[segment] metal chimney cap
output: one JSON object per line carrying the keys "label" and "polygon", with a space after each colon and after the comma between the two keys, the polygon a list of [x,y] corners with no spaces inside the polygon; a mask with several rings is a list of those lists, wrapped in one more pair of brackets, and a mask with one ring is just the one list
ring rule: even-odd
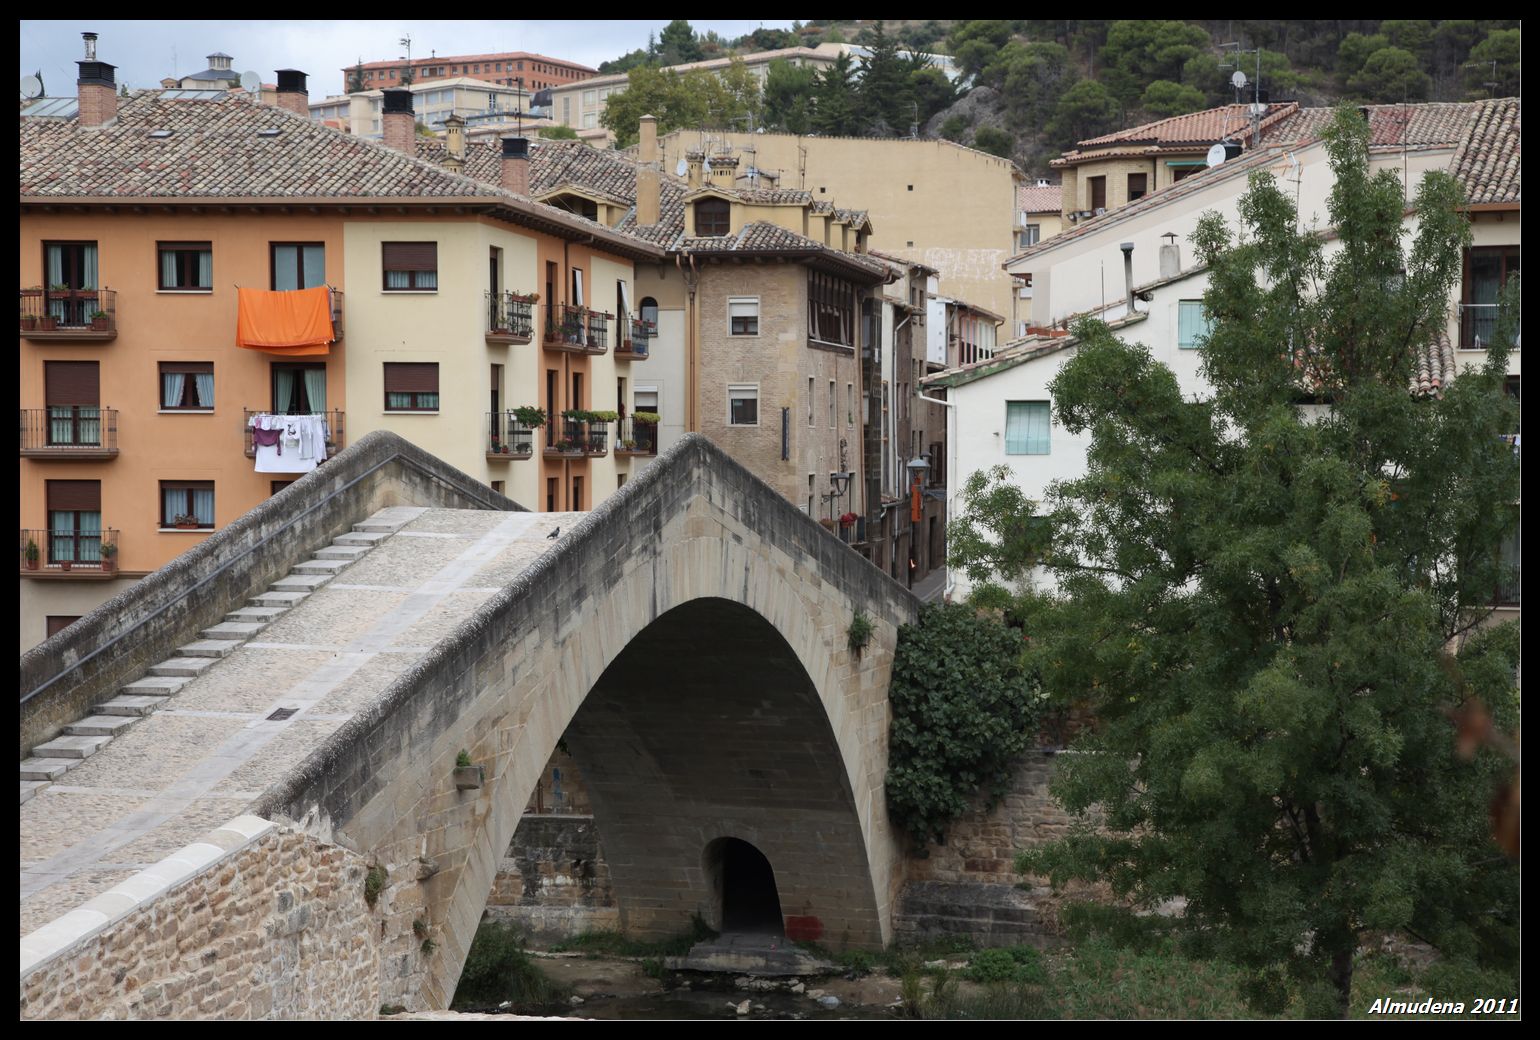
{"label": "metal chimney cap", "polygon": [[1131,254],[1134,250],[1135,244],[1131,242],[1125,242],[1120,244],[1119,249],[1126,254]]}
{"label": "metal chimney cap", "polygon": [[388,114],[404,113],[409,115],[413,114],[413,96],[410,90],[399,88],[390,88],[382,91],[383,103],[383,113]]}
{"label": "metal chimney cap", "polygon": [[502,149],[501,154],[504,159],[528,159],[529,143],[528,138],[514,136],[501,138]]}

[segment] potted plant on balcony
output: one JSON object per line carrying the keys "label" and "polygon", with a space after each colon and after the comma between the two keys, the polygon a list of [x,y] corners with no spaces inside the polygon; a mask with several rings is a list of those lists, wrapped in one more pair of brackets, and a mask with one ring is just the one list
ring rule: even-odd
{"label": "potted plant on balcony", "polygon": [[117,546],[112,543],[105,543],[100,546],[101,568],[104,573],[111,573],[115,572],[115,558],[117,550]]}
{"label": "potted plant on balcony", "polygon": [[23,307],[20,311],[20,329],[23,331],[31,331],[36,329],[38,325],[38,319],[37,315],[28,313]]}
{"label": "potted plant on balcony", "polygon": [[581,345],[583,341],[583,323],[582,311],[572,310],[564,315],[562,323],[562,331],[563,341],[567,343]]}
{"label": "potted plant on balcony", "polygon": [[456,789],[461,791],[480,789],[484,783],[484,766],[473,763],[468,751],[463,748],[457,756],[453,775]]}
{"label": "potted plant on balcony", "polygon": [[506,449],[500,440],[495,436],[490,440],[489,450],[489,454],[504,454]]}
{"label": "potted plant on balcony", "polygon": [[92,330],[102,332],[109,331],[109,326],[110,318],[106,311],[100,310],[94,310],[91,315],[91,326]]}
{"label": "potted plant on balcony", "polygon": [[172,526],[177,529],[198,529],[200,525],[198,518],[194,515],[190,514],[180,514],[173,517]]}
{"label": "potted plant on balcony", "polygon": [[529,429],[544,426],[546,419],[545,409],[533,406],[523,406],[512,410],[516,422],[522,427]]}
{"label": "potted plant on balcony", "polygon": [[39,547],[35,540],[29,538],[25,547],[24,552],[26,563],[26,569],[31,570],[35,570],[39,569],[40,552]]}

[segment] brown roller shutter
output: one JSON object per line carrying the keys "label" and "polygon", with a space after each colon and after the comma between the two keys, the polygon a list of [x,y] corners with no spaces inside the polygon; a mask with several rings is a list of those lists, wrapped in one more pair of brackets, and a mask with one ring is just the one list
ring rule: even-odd
{"label": "brown roller shutter", "polygon": [[51,480],[46,482],[47,505],[49,511],[68,511],[101,512],[100,481],[86,480]]}
{"label": "brown roller shutter", "polygon": [[187,374],[210,373],[214,371],[213,363],[191,362],[159,362],[160,373],[183,373]]}
{"label": "brown roller shutter", "polygon": [[383,242],[384,269],[394,271],[437,271],[437,242]]}
{"label": "brown roller shutter", "polygon": [[46,405],[100,405],[99,364],[93,361],[45,361],[45,387]]}
{"label": "brown roller shutter", "polygon": [[438,363],[384,363],[384,383],[386,393],[437,393],[439,389]]}

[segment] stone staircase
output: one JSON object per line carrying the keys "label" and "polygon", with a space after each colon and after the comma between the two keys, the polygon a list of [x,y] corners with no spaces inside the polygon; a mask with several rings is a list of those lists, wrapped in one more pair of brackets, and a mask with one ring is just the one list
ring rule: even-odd
{"label": "stone staircase", "polygon": [[171,701],[182,687],[224,658],[419,514],[419,509],[394,507],[383,509],[314,554],[245,605],[227,614],[223,622],[202,630],[200,639],[177,648],[175,655],[150,667],[144,676],[122,686],[116,695],[93,706],[90,716],[68,725],[57,738],[33,747],[31,756],[20,762],[20,804],[25,802],[112,741],[118,735]]}

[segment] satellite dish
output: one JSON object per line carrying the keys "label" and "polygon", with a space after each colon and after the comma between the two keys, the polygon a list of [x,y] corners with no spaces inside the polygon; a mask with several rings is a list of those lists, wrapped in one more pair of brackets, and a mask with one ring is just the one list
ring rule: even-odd
{"label": "satellite dish", "polygon": [[703,161],[703,171],[707,174],[711,173],[712,167],[710,160],[708,158]]}
{"label": "satellite dish", "polygon": [[675,173],[678,177],[685,177],[688,172],[688,165],[685,160],[681,158],[676,164]]}
{"label": "satellite dish", "polygon": [[246,71],[241,74],[240,79],[240,86],[248,93],[255,95],[259,94],[261,89],[261,77],[256,71]]}
{"label": "satellite dish", "polygon": [[1224,143],[1217,143],[1209,149],[1206,159],[1206,165],[1210,168],[1215,167],[1221,164],[1226,160],[1227,154]]}
{"label": "satellite dish", "polygon": [[1241,71],[1237,70],[1231,77],[1231,83],[1237,89],[1243,89],[1246,85],[1248,81],[1246,75]]}
{"label": "satellite dish", "polygon": [[41,78],[35,75],[30,75],[20,78],[20,94],[21,98],[29,100],[41,96],[43,92],[43,84]]}

